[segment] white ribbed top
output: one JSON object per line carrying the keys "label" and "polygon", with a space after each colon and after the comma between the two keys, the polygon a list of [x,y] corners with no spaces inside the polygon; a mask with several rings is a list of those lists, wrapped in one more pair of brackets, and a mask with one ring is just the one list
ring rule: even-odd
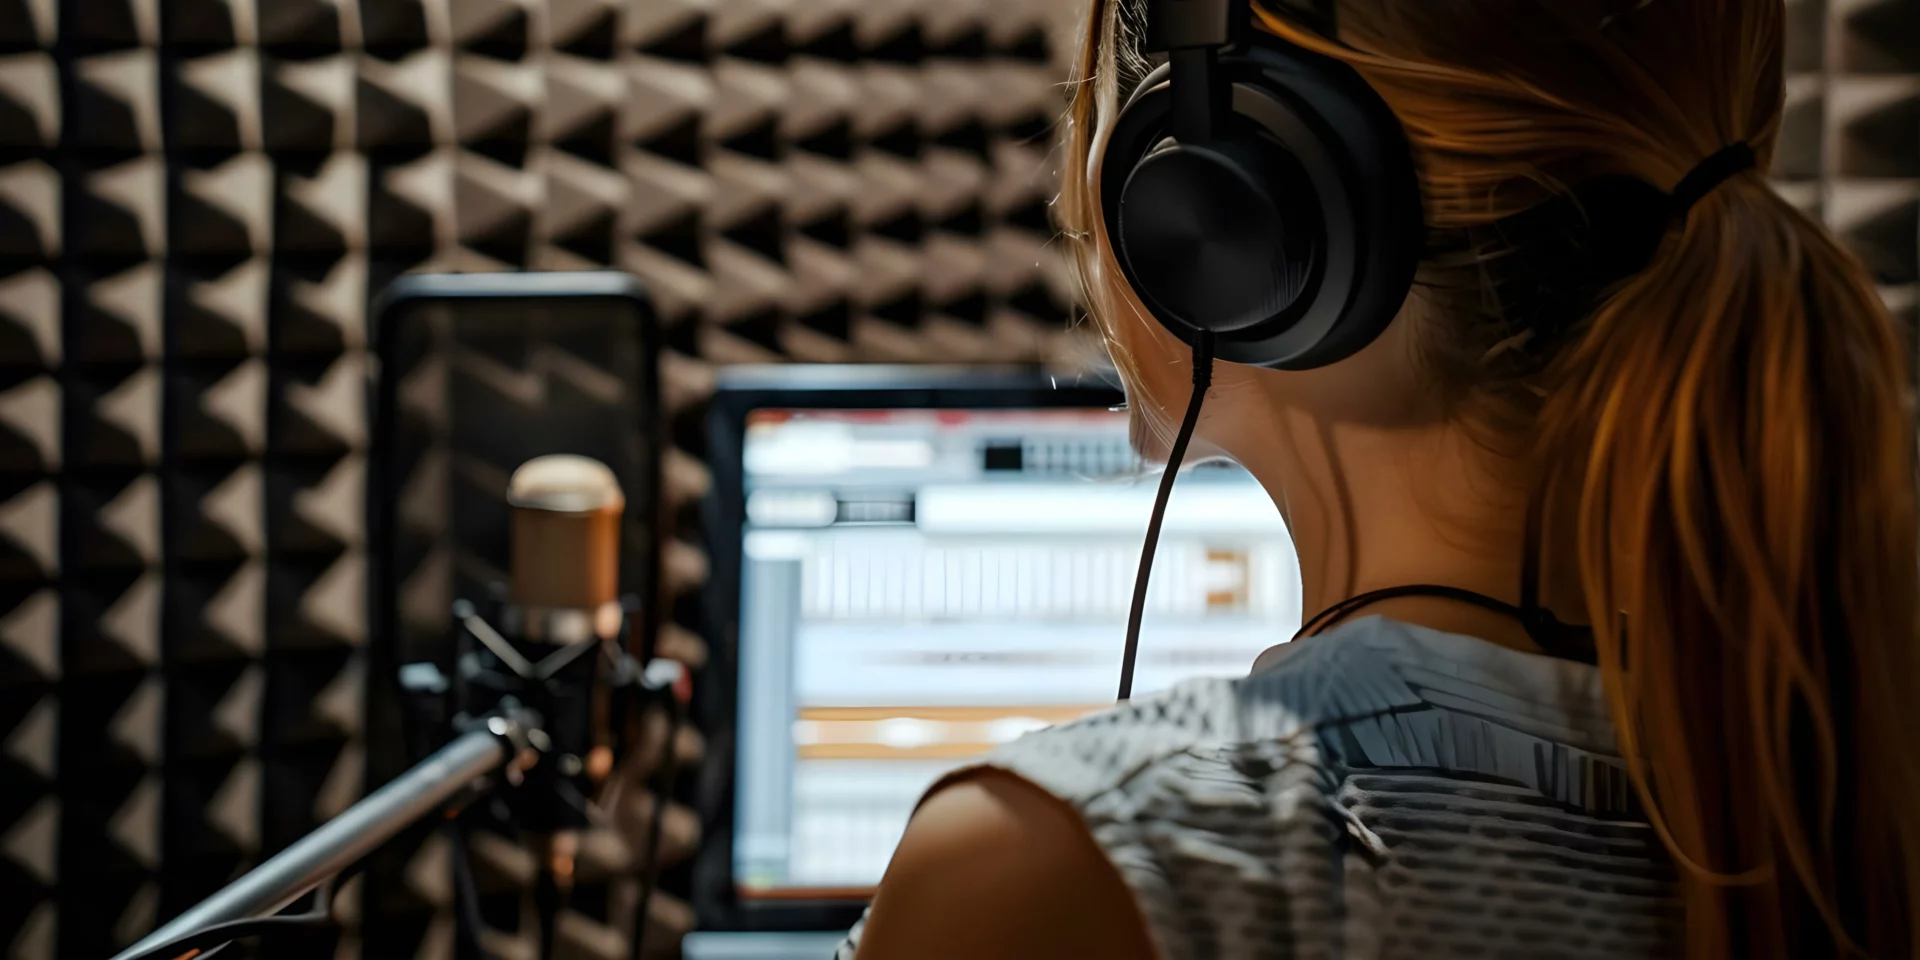
{"label": "white ribbed top", "polygon": [[[1653,832],[1635,812],[1595,667],[1510,650],[1484,641],[1372,616],[1289,645],[1277,660],[1249,678],[1200,680],[1023,738],[990,754],[981,764],[1015,773],[1073,806],[1136,895],[1162,958],[1336,958],[1398,960],[1667,957],[1678,955],[1680,917],[1671,870]],[[856,925],[837,957],[851,960],[861,927]]]}

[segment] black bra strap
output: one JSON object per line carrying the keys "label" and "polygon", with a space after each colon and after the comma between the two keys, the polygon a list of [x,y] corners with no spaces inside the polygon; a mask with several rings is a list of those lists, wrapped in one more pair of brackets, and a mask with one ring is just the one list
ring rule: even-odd
{"label": "black bra strap", "polygon": [[1387,600],[1412,596],[1430,596],[1473,605],[1519,621],[1530,637],[1548,656],[1593,665],[1598,661],[1590,630],[1584,627],[1562,623],[1550,611],[1537,607],[1527,610],[1486,595],[1463,588],[1431,584],[1416,584],[1384,588],[1350,597],[1323,610],[1305,623],[1292,639],[1316,635],[1326,626],[1364,607]]}
{"label": "black bra strap", "polygon": [[1497,613],[1520,619],[1520,610],[1515,606],[1477,592],[1450,586],[1426,584],[1416,584],[1392,587],[1371,591],[1347,598],[1322,611],[1304,624],[1294,638],[1316,635],[1324,626],[1343,618],[1358,609],[1388,600],[1411,596],[1433,596],[1479,606]]}

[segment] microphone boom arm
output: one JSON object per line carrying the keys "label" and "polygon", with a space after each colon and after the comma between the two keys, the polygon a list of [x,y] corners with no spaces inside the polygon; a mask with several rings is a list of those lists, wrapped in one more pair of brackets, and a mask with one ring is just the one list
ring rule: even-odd
{"label": "microphone boom arm", "polygon": [[219,927],[263,917],[281,909],[341,873],[400,832],[442,808],[450,800],[503,767],[519,769],[534,744],[544,739],[529,712],[522,710],[507,710],[486,717],[483,723],[453,740],[418,764],[213,895],[114,956],[112,960],[172,960],[202,952],[213,945],[184,942]]}

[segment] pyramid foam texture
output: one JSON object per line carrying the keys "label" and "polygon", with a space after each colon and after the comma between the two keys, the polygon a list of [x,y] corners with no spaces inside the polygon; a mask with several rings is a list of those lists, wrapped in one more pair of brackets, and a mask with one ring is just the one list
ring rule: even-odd
{"label": "pyramid foam texture", "polygon": [[[659,300],[665,333],[663,394],[677,447],[663,454],[673,536],[661,558],[678,617],[690,626],[704,568],[694,511],[705,482],[699,424],[714,365],[749,360],[1019,360],[1054,350],[1070,302],[1064,273],[1046,248],[1047,124],[1058,111],[1065,2],[898,0],[0,0],[0,954],[25,959],[107,956],[348,805],[391,771],[373,744],[394,734],[364,647],[367,310],[371,295],[403,272],[618,267],[641,275]],[[443,844],[399,849],[400,871],[357,881],[338,942],[290,941],[253,949],[277,957],[449,957],[452,923]],[[532,955],[518,922],[531,873],[512,845],[486,844],[475,855],[500,955]],[[630,884],[587,885],[562,934],[583,955],[617,955]],[[697,661],[701,642],[685,626],[664,632],[663,645]]]}
{"label": "pyramid foam texture", "polygon": [[[695,506],[705,483],[702,407],[716,364],[766,360],[1029,360],[1056,350],[1071,288],[1048,239],[1050,138],[1076,2],[1050,0],[0,0],[0,952],[27,960],[104,957],[349,804],[387,771],[369,758],[368,715],[383,717],[364,647],[367,306],[370,294],[406,271],[620,267],[646,280],[664,316],[663,395],[676,448],[665,452],[663,489],[674,534],[661,556],[677,619],[692,626],[704,571]],[[1920,320],[1920,0],[1792,0],[1787,115],[1773,176],[1782,193],[1829,224],[1870,266],[1889,304]],[[444,844],[400,850],[404,870],[373,882],[339,943],[277,943],[270,956],[450,957],[451,917]],[[531,955],[515,928],[530,874],[520,847],[485,843],[474,853],[505,955]],[[569,916],[567,940],[586,955],[618,955],[621,889]],[[662,638],[696,660],[700,642],[683,628]]]}

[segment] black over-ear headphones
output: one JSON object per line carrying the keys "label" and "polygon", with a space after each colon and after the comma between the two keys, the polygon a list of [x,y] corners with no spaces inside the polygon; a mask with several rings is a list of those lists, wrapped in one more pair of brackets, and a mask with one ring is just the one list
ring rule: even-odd
{"label": "black over-ear headphones", "polygon": [[1297,371],[1331,364],[1364,348],[1387,327],[1406,298],[1425,239],[1419,190],[1405,134],[1388,106],[1351,67],[1252,31],[1250,0],[1147,0],[1146,51],[1168,53],[1168,64],[1148,75],[1122,110],[1099,162],[1104,222],[1124,276],[1160,323],[1193,348],[1193,394],[1169,452],[1143,545],[1127,627],[1117,696],[1129,699],[1152,564],[1172,486],[1198,422],[1215,359]]}
{"label": "black over-ear headphones", "polygon": [[1169,62],[1149,75],[1123,108],[1101,160],[1102,214],[1123,275],[1161,324],[1192,345],[1210,332],[1216,357],[1240,363],[1295,370],[1328,365],[1362,349],[1385,329],[1405,301],[1425,239],[1420,196],[1408,143],[1394,113],[1352,68],[1253,30],[1248,0],[1147,0],[1146,51],[1169,53]]}

